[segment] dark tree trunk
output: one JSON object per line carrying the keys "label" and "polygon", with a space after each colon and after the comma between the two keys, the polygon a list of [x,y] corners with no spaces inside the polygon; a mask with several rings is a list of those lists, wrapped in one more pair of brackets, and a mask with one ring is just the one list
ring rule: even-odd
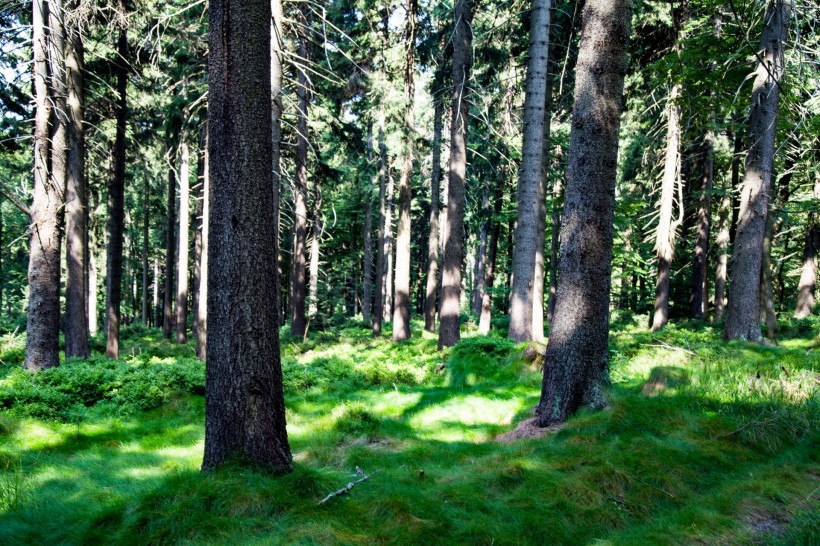
{"label": "dark tree trunk", "polygon": [[784,49],[791,13],[791,2],[772,0],[767,7],[760,49],[760,59],[756,71],[749,122],[750,149],[747,155],[744,181],[741,193],[741,201],[733,256],[726,323],[724,333],[727,339],[743,339],[757,342],[762,339],[759,322],[759,292],[762,252],[771,183],[774,154],[779,87],[784,68]]}
{"label": "dark tree trunk", "polygon": [[414,95],[415,87],[414,83],[417,0],[408,0],[405,24],[406,40],[404,76],[405,94],[404,155],[399,184],[398,217],[396,244],[395,289],[395,301],[393,317],[393,342],[401,342],[411,337],[410,320],[410,273],[412,180],[414,155],[415,122]]}
{"label": "dark tree trunk", "polygon": [[66,190],[66,296],[65,351],[67,357],[75,356],[85,358],[89,357],[88,338],[88,326],[85,270],[87,259],[85,162],[84,123],[83,45],[80,29],[75,25],[69,25],[66,30],[65,63],[67,90],[68,138]]}
{"label": "dark tree trunk", "polygon": [[372,197],[369,187],[365,193],[366,204],[365,205],[365,220],[363,240],[364,252],[363,277],[363,287],[362,318],[365,323],[369,323],[372,318],[373,280],[373,264],[372,241],[372,220],[373,214]]}
{"label": "dark tree trunk", "polygon": [[469,84],[472,58],[472,34],[473,0],[457,0],[454,9],[454,30],[451,38],[453,45],[452,74],[453,86],[452,102],[450,160],[448,185],[447,220],[444,238],[440,324],[438,344],[439,348],[453,346],[460,340],[460,304],[462,284],[462,267],[464,259],[463,234],[467,153],[468,110],[470,90]]}
{"label": "dark tree trunk", "polygon": [[291,471],[291,455],[287,437],[278,334],[277,294],[274,289],[276,269],[270,253],[274,245],[274,222],[273,218],[271,116],[258,114],[270,109],[270,0],[212,0],[210,4],[209,101],[209,151],[212,159],[209,230],[210,235],[208,289],[208,338],[206,373],[206,430],[203,469],[215,468],[234,458],[278,472]]}
{"label": "dark tree trunk", "polygon": [[774,231],[775,217],[774,210],[770,209],[767,216],[763,244],[761,266],[760,297],[761,297],[761,313],[765,321],[767,328],[767,338],[770,340],[775,340],[777,331],[776,314],[774,307],[772,269],[771,254]]}
{"label": "dark tree trunk", "polygon": [[[531,340],[535,337],[533,328],[535,271],[539,239],[541,243],[541,259],[543,268],[543,233],[539,236],[541,208],[545,206],[545,183],[543,179],[545,110],[548,75],[548,61],[550,14],[550,0],[532,0],[529,57],[527,72],[522,134],[523,142],[517,194],[518,219],[513,250],[513,279],[511,291],[509,337],[518,342]],[[543,310],[543,301],[539,305]]]}
{"label": "dark tree trunk", "polygon": [[170,339],[173,329],[174,322],[173,307],[173,287],[175,254],[176,198],[176,175],[174,169],[170,168],[168,176],[167,211],[166,238],[165,269],[163,311],[163,338]]}
{"label": "dark tree trunk", "polygon": [[707,278],[708,274],[708,256],[711,225],[711,195],[713,184],[714,146],[715,132],[710,128],[706,133],[703,144],[703,171],[702,194],[700,198],[700,204],[697,214],[697,230],[693,263],[692,284],[690,302],[690,316],[697,320],[704,320],[707,312],[708,294]]}
{"label": "dark tree trunk", "polygon": [[120,309],[122,292],[122,266],[124,223],[124,203],[126,148],[126,117],[127,113],[126,96],[129,54],[127,40],[126,5],[125,0],[119,0],[119,8],[121,19],[117,50],[117,58],[115,62],[117,78],[116,133],[113,148],[113,167],[110,172],[108,183],[108,219],[107,226],[108,240],[106,282],[106,357],[117,359],[119,354]]}
{"label": "dark tree trunk", "polygon": [[179,223],[178,236],[176,304],[176,344],[184,344],[187,340],[188,276],[189,238],[190,156],[187,134],[183,131],[180,144],[180,160],[179,183],[180,188],[179,201]]}
{"label": "dark tree trunk", "polygon": [[623,86],[632,12],[631,0],[607,0],[585,4],[576,73],[575,93],[566,179],[565,205],[561,229],[561,250],[558,268],[559,282],[554,320],[545,356],[541,399],[536,410],[537,423],[541,426],[563,421],[582,405],[598,408],[605,406],[604,390],[609,383],[608,335],[615,186],[620,118],[623,100]]}
{"label": "dark tree trunk", "polygon": [[431,200],[427,254],[427,272],[424,310],[425,324],[425,331],[435,333],[438,278],[439,248],[439,219],[440,209],[439,200],[441,176],[441,159],[443,103],[441,97],[436,97],[434,104],[434,129],[432,147]]}

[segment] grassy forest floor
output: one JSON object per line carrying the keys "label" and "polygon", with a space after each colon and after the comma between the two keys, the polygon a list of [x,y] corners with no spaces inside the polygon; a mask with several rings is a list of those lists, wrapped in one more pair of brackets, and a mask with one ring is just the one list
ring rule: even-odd
{"label": "grassy forest floor", "polygon": [[[387,337],[376,340],[358,323],[313,334],[305,341],[282,337],[288,428],[296,471],[279,479],[257,471],[229,468],[205,475],[200,473],[204,430],[204,365],[194,358],[191,346],[172,346],[152,330],[135,327],[125,331],[120,363],[97,356],[33,376],[21,370],[25,339],[9,334],[0,341],[0,544],[185,543],[208,544],[562,544],[816,544],[820,537],[820,348],[817,321],[783,322],[779,347],[722,342],[719,328],[694,324],[671,326],[656,335],[637,325],[644,317],[623,317],[612,324],[610,408],[597,413],[583,412],[546,436],[505,442],[498,438],[530,416],[540,390],[539,363],[526,360],[524,349],[499,336],[479,337],[467,326],[462,344],[442,354],[417,322],[412,341],[394,346]],[[356,466],[366,474],[379,471],[349,493],[317,505],[323,497],[357,479]],[[102,339],[95,339],[97,355],[103,350]]]}

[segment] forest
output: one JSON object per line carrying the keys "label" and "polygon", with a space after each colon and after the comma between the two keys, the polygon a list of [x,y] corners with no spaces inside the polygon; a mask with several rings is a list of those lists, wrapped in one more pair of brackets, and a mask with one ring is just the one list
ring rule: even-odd
{"label": "forest", "polygon": [[820,305],[817,300],[820,210],[820,2],[805,0],[0,0],[0,544],[818,544],[820,535]]}

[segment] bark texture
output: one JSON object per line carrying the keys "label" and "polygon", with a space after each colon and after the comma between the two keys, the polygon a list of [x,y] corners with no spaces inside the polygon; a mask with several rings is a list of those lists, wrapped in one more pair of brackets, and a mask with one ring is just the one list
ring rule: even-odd
{"label": "bark texture", "polygon": [[168,179],[166,231],[165,274],[164,284],[163,317],[163,338],[170,339],[172,333],[174,321],[173,308],[173,288],[175,253],[176,198],[176,174],[174,169],[169,169]]}
{"label": "bark texture", "polygon": [[559,282],[555,314],[545,357],[541,399],[536,409],[536,420],[539,427],[562,421],[583,405],[598,408],[605,406],[604,390],[609,383],[608,334],[615,186],[620,118],[623,105],[623,88],[633,4],[630,0],[606,0],[585,4],[576,74],[575,91],[566,179],[565,203],[561,229],[561,250],[558,268]]}
{"label": "bark texture", "polygon": [[189,236],[190,166],[190,151],[186,136],[184,132],[180,143],[179,198],[179,219],[177,265],[176,310],[176,342],[183,345],[187,339],[188,280]]}
{"label": "bark texture", "polygon": [[767,7],[762,34],[758,64],[754,81],[749,124],[750,147],[747,156],[732,263],[727,312],[724,334],[727,339],[740,339],[759,342],[762,338],[759,322],[759,292],[762,252],[769,201],[774,154],[779,88],[784,69],[784,49],[791,13],[791,0],[771,0]]}
{"label": "bark texture", "polygon": [[690,315],[693,319],[702,320],[706,319],[708,300],[708,266],[709,244],[711,229],[711,194],[713,185],[714,147],[715,132],[710,128],[706,133],[703,144],[703,170],[700,202],[697,214],[696,238],[693,265],[690,305]]}
{"label": "bark texture", "polygon": [[770,340],[775,340],[777,327],[773,293],[772,259],[771,261],[772,242],[774,234],[775,217],[774,210],[770,209],[767,216],[764,236],[762,253],[760,290],[761,316],[764,318],[767,329],[767,333],[766,337]]}
{"label": "bark texture", "polygon": [[464,210],[465,206],[466,148],[468,125],[469,86],[472,57],[472,34],[473,0],[457,0],[454,11],[455,24],[452,39],[453,47],[452,74],[453,86],[451,116],[449,176],[447,186],[447,220],[444,235],[440,323],[438,344],[439,348],[453,346],[460,340],[460,305],[462,285],[462,267],[464,259],[463,236]]}
{"label": "bark texture", "polygon": [[232,458],[280,472],[291,471],[291,456],[287,437],[278,334],[277,295],[274,289],[276,269],[270,254],[274,244],[274,224],[273,219],[271,118],[267,113],[270,107],[270,0],[212,0],[210,6],[209,99],[209,142],[211,187],[209,193],[208,339],[206,373],[206,427],[203,469],[216,468]]}

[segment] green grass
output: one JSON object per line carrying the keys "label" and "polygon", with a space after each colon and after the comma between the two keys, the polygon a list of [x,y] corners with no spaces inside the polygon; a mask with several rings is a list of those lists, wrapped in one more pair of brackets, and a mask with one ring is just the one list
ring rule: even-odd
{"label": "green grass", "polygon": [[[200,474],[204,430],[203,365],[192,358],[191,348],[171,346],[144,328],[127,331],[121,364],[98,358],[33,378],[20,370],[20,336],[5,336],[0,347],[0,544],[188,543],[205,544],[641,544],[737,543],[814,544],[820,536],[819,498],[820,347],[803,326],[785,323],[786,336],[777,348],[722,342],[718,329],[701,325],[672,326],[654,335],[624,319],[612,334],[610,407],[602,412],[582,412],[548,437],[503,444],[496,437],[530,415],[540,393],[540,363],[525,361],[523,348],[499,337],[482,338],[468,331],[461,345],[439,354],[435,339],[414,323],[414,339],[396,346],[353,324],[339,330],[313,333],[307,341],[282,338],[289,432],[296,471],[278,479],[254,470],[229,468]],[[355,466],[367,473],[382,470],[350,492],[319,506],[318,500],[356,479]]]}

